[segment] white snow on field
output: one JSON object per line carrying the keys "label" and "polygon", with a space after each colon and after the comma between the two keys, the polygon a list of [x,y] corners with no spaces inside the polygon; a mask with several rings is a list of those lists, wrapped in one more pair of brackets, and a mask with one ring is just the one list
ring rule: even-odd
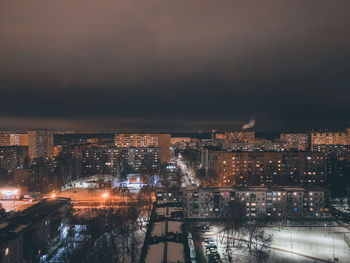
{"label": "white snow on field", "polygon": [[178,233],[182,233],[181,226],[182,226],[182,222],[178,221],[169,221],[168,224],[168,232]]}
{"label": "white snow on field", "polygon": [[[154,223],[151,235],[153,237],[157,236],[158,237],[165,236],[166,229],[166,222],[164,221],[160,222],[158,222]],[[168,232],[176,233],[180,233],[182,232],[181,228],[182,224],[182,222],[178,221],[168,221]]]}
{"label": "white snow on field", "polygon": [[[344,240],[344,234],[348,234],[350,232],[347,228],[338,226],[332,227],[284,227],[280,229],[279,227],[266,227],[265,230],[268,233],[273,234],[272,248],[268,262],[312,262],[333,261],[333,257],[338,259],[341,262],[350,262],[350,249]],[[213,237],[223,262],[227,262],[226,247],[226,241],[223,237],[222,232],[222,226],[218,225],[219,226],[211,226],[210,230],[202,236],[206,237],[210,236]],[[232,251],[233,259],[242,262],[248,262],[252,260],[246,251],[242,248],[233,248]]]}
{"label": "white snow on field", "polygon": [[298,228],[296,227],[290,227],[279,230],[280,229],[266,229],[267,232],[273,234],[273,241],[272,246],[290,251],[293,253],[298,253],[317,258],[327,260],[333,260],[333,255],[340,260],[340,262],[350,262],[350,250],[344,240],[344,233],[348,232],[350,231],[343,227],[333,227],[332,229],[303,227]]}
{"label": "white snow on field", "polygon": [[172,242],[168,242],[167,245],[168,246],[167,253],[167,262],[185,262],[184,257],[184,247],[182,243]]}
{"label": "white snow on field", "polygon": [[150,245],[148,250],[145,262],[148,263],[161,263],[163,262],[164,248],[164,243],[160,243],[158,244],[154,244]]}
{"label": "white snow on field", "polygon": [[158,222],[154,223],[153,228],[151,234],[152,237],[161,237],[165,235],[165,221],[161,221],[163,222]]}

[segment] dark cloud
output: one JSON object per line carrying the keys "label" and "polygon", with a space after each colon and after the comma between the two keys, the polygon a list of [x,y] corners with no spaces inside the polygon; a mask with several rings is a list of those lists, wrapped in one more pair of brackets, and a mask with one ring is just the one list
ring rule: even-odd
{"label": "dark cloud", "polygon": [[177,1],[144,1],[80,0],[44,1],[35,0],[23,1],[3,1],[0,5],[0,107],[1,123],[2,127],[45,126],[97,130],[127,129],[172,130],[193,130],[219,128],[238,128],[252,117],[257,120],[256,130],[267,130],[306,129],[324,127],[339,129],[349,126],[350,66],[349,1]]}

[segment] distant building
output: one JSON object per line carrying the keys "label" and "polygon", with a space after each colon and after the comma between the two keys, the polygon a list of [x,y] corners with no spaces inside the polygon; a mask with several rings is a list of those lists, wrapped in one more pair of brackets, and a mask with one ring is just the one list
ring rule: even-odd
{"label": "distant building", "polygon": [[326,132],[312,132],[311,135],[311,147],[313,150],[315,146],[320,145],[350,145],[350,128],[349,128],[344,132],[330,132],[332,131]]}
{"label": "distant building", "polygon": [[231,152],[207,148],[202,151],[202,163],[207,172],[211,171],[218,175],[218,185],[225,186],[237,185],[241,186],[258,185],[268,186],[269,185],[279,185],[302,184],[306,185],[323,184],[327,181],[325,170],[326,162],[323,153],[309,152]]}
{"label": "distant building", "polygon": [[310,146],[310,135],[307,133],[284,133],[280,134],[280,140],[285,149],[290,150],[306,151],[309,150]]}
{"label": "distant building", "polygon": [[22,168],[26,165],[25,164],[28,159],[28,147],[24,146],[4,146],[0,147],[0,165],[3,169],[10,170],[15,169]]}
{"label": "distant building", "polygon": [[160,148],[160,157],[161,163],[165,163],[170,162],[170,154],[171,138],[170,134],[115,134],[115,146],[118,148],[132,148],[130,147],[141,148],[156,147]]}
{"label": "distant building", "polygon": [[231,201],[239,201],[245,210],[245,217],[265,217],[278,219],[284,219],[289,218],[293,219],[300,218],[325,218],[329,217],[330,201],[330,193],[325,189],[317,187],[309,188],[293,187],[288,186],[284,187],[215,187],[192,189],[188,189],[183,192],[182,200],[185,217],[196,219],[206,219],[223,218],[229,216],[227,213]]}
{"label": "distant building", "polygon": [[243,131],[236,131],[221,133],[217,133],[215,134],[215,138],[219,140],[222,140],[227,143],[230,142],[254,142],[255,140],[255,132],[253,131],[247,131],[241,130]]}
{"label": "distant building", "polygon": [[228,151],[284,151],[285,149],[282,144],[278,142],[274,142],[266,140],[257,140],[253,142],[233,142],[223,143],[222,148]]}
{"label": "distant building", "polygon": [[89,144],[98,145],[99,143],[99,139],[97,138],[89,138],[86,140],[87,144]]}
{"label": "distant building", "polygon": [[312,150],[315,152],[320,152],[324,154],[327,158],[328,159],[347,159],[347,156],[350,156],[350,145],[346,145],[340,144],[341,145],[328,144],[330,145],[325,144],[322,144],[318,145],[314,145]]}
{"label": "distant building", "polygon": [[22,192],[28,192],[28,188],[30,179],[31,171],[30,169],[14,169],[12,172],[12,186],[17,188],[21,188],[22,190]]}
{"label": "distant building", "polygon": [[28,146],[28,134],[24,133],[9,133],[3,132],[1,133],[0,134],[0,146]]}
{"label": "distant building", "polygon": [[152,168],[156,172],[160,172],[161,163],[160,159],[161,155],[161,151],[159,147],[136,147],[122,148],[106,146],[92,146],[90,147],[85,147],[82,151],[82,165],[83,173],[90,174],[96,174],[100,173],[107,174],[115,174],[122,171],[122,169],[125,169],[125,165],[129,166],[133,171],[137,172],[144,168]]}
{"label": "distant building", "polygon": [[51,159],[53,156],[53,133],[52,131],[42,130],[38,130],[36,131],[29,131],[28,133],[29,155],[30,159],[32,160],[36,158],[40,158],[41,157],[47,159]]}
{"label": "distant building", "polygon": [[[44,199],[11,218],[0,224],[0,260],[2,263],[25,262],[42,262],[43,260],[42,256],[46,256],[41,253],[44,249],[44,245],[49,248],[56,248],[66,237],[67,230],[68,226],[66,224],[72,209],[70,199],[64,198],[57,198],[55,199]],[[48,252],[54,252],[49,250]]]}
{"label": "distant building", "polygon": [[171,145],[174,147],[176,147],[182,150],[189,149],[194,149],[198,148],[198,145],[199,141],[197,138],[185,137],[172,137],[171,140]]}

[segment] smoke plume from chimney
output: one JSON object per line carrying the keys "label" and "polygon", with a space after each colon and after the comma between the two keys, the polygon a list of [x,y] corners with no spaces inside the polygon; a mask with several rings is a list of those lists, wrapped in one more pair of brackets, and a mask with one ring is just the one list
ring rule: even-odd
{"label": "smoke plume from chimney", "polygon": [[255,123],[255,119],[252,119],[247,123],[242,126],[243,131],[244,130],[249,129],[254,127]]}

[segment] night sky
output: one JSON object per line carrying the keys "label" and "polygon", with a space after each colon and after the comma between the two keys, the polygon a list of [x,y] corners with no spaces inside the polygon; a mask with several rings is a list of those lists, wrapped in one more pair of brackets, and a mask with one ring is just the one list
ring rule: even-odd
{"label": "night sky", "polygon": [[97,131],[127,131],[136,130],[159,131],[192,131],[216,129],[238,129],[252,118],[256,120],[255,131],[300,131],[315,128],[327,128],[340,130],[350,126],[350,1],[295,0],[291,1],[237,1],[141,0],[62,0],[58,1],[18,0],[0,0],[0,129],[45,127],[52,128]]}

